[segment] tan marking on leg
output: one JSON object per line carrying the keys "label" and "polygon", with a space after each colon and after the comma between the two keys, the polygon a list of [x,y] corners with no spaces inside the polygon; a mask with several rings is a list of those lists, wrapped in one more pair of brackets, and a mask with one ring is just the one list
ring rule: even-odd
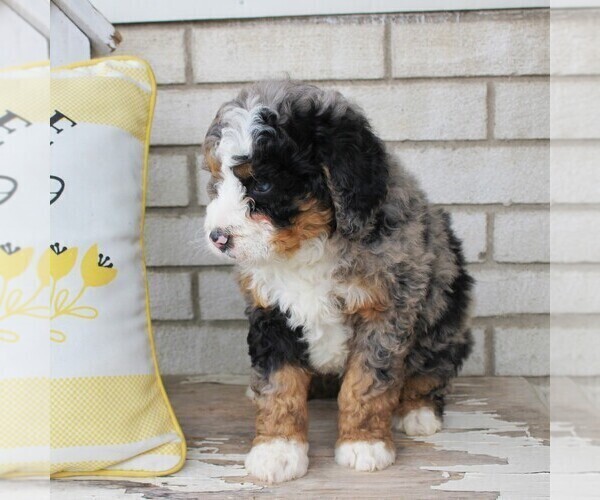
{"label": "tan marking on leg", "polygon": [[307,442],[308,420],[308,409],[307,402],[308,392],[311,376],[307,371],[301,368],[287,365],[272,374],[269,378],[269,383],[266,389],[259,394],[255,400],[257,405],[256,426],[256,436],[253,442],[254,445],[270,441],[277,438],[283,438],[300,442]]}
{"label": "tan marking on leg", "polygon": [[290,255],[299,249],[302,242],[326,234],[330,233],[333,216],[333,212],[328,208],[323,208],[315,198],[301,205],[300,212],[292,222],[292,226],[276,231],[271,243],[279,254]]}
{"label": "tan marking on leg", "polygon": [[364,362],[358,357],[353,357],[350,361],[346,370],[338,398],[339,412],[339,431],[338,446],[344,442],[351,441],[383,441],[389,449],[393,449],[393,443],[391,429],[392,414],[397,405],[399,392],[396,388],[392,387],[382,390],[373,391],[374,379],[372,373],[365,369]]}

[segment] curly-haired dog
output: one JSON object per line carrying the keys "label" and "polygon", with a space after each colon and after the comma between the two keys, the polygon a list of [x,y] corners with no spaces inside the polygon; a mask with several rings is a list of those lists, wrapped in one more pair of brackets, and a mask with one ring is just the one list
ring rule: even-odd
{"label": "curly-haired dog", "polygon": [[450,379],[456,375],[472,344],[467,313],[472,280],[465,270],[461,246],[451,229],[447,213],[431,207],[413,179],[387,154],[383,143],[376,137],[363,113],[339,93],[292,81],[268,81],[250,86],[220,109],[204,141],[205,166],[211,173],[205,231],[213,251],[236,262],[240,284],[248,303],[247,313],[250,324],[248,342],[253,370],[251,386],[257,407],[256,437],[245,463],[249,473],[265,481],[278,482],[303,476],[308,469],[307,393],[312,374],[339,374],[342,380],[339,396],[339,434],[335,455],[336,463],[363,471],[383,470],[395,461],[391,421],[396,417],[397,428],[410,435],[428,435],[440,430],[445,397]]}

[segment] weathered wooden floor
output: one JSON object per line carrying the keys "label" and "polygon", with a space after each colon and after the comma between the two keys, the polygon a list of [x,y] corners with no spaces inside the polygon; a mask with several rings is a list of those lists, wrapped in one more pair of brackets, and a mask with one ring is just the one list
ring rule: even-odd
{"label": "weathered wooden floor", "polygon": [[307,476],[293,482],[272,486],[261,483],[246,475],[243,465],[244,455],[249,449],[253,434],[253,406],[246,398],[244,386],[197,383],[184,380],[169,380],[168,390],[188,440],[189,454],[186,467],[174,476],[164,478],[103,480],[87,478],[52,481],[52,498],[60,500],[162,498],[184,499],[209,498],[351,498],[355,499],[412,498],[523,498],[541,498],[549,496],[549,414],[545,383],[532,383],[522,378],[461,378],[456,381],[447,409],[443,431],[431,437],[413,439],[396,432],[397,458],[395,465],[384,471],[373,473],[360,473],[337,466],[333,458],[333,449],[336,438],[336,402],[332,400],[315,400],[310,402],[310,467]]}

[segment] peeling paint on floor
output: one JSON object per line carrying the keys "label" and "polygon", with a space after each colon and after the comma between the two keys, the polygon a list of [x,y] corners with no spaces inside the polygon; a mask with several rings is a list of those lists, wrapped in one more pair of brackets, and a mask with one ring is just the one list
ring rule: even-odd
{"label": "peeling paint on floor", "polygon": [[213,445],[222,445],[225,441],[210,440],[205,440],[194,442],[194,447],[188,449],[187,457],[188,459],[215,461],[236,462],[243,463],[246,457],[246,454],[224,454],[219,452],[220,448],[217,446],[210,446]]}
{"label": "peeling paint on floor", "polygon": [[566,422],[551,422],[551,491],[553,498],[596,498],[600,489],[600,446],[597,441],[579,436],[574,424]]}
{"label": "peeling paint on floor", "polygon": [[[506,461],[501,464],[496,463],[469,465],[453,465],[425,466],[421,469],[442,471],[443,478],[451,473],[464,473],[463,478],[447,481],[431,487],[436,490],[462,492],[499,492],[501,498],[543,498],[549,496],[549,450],[542,440],[531,437],[527,424],[502,420],[497,414],[480,410],[467,412],[457,411],[447,411],[444,420],[444,429],[435,435],[413,438],[419,441],[431,444],[439,451],[460,451],[482,456],[487,456]],[[471,407],[473,400],[456,402],[457,406],[464,405]]]}

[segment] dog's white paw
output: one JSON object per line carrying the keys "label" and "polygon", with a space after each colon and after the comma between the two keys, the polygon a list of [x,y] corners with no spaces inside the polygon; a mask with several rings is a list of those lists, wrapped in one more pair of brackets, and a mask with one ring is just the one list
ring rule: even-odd
{"label": "dog's white paw", "polygon": [[308,444],[295,441],[290,441],[283,439],[274,439],[274,440],[253,446],[245,461],[246,470],[253,476],[263,481],[271,483],[277,483],[287,481],[304,476],[308,468]]}
{"label": "dog's white paw", "polygon": [[411,411],[402,417],[397,417],[394,421],[394,427],[398,430],[403,432],[409,436],[425,436],[432,435],[441,430],[442,426],[442,421],[434,412],[430,407],[422,407]]}
{"label": "dog's white paw", "polygon": [[356,469],[358,471],[369,471],[382,470],[393,464],[395,460],[395,450],[391,449],[382,441],[369,442],[363,441],[351,441],[344,442],[336,447],[335,458],[337,464]]}

